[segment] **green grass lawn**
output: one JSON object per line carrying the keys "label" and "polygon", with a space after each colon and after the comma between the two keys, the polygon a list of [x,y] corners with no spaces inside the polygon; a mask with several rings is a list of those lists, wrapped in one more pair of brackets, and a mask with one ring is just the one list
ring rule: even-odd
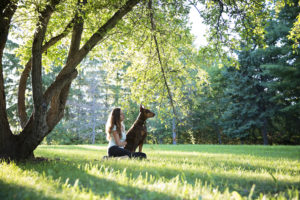
{"label": "green grass lawn", "polygon": [[35,152],[35,156],[48,158],[48,161],[32,161],[8,164],[0,161],[0,199],[107,199],[195,199],[199,200],[208,199],[299,199],[300,181],[300,146],[263,146],[199,145],[145,145],[144,152],[148,155],[148,160],[113,159],[101,160],[106,153],[106,145],[66,145],[51,146],[41,145]]}

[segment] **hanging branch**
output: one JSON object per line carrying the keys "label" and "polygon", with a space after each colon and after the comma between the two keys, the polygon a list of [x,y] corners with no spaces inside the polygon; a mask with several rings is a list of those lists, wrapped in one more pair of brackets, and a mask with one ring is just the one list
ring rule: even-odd
{"label": "hanging branch", "polygon": [[157,38],[155,32],[155,26],[153,14],[152,5],[152,0],[149,0],[148,5],[148,6],[150,13],[151,28],[152,30],[153,36],[155,43],[158,59],[160,64],[161,70],[163,77],[165,86],[167,89],[168,94],[172,108],[174,116],[173,119],[173,124],[172,128],[173,136],[173,144],[176,144],[176,133],[175,128],[176,130],[176,124],[175,119],[178,121],[174,104],[171,91],[169,85],[168,86],[166,75],[164,70],[162,61],[159,49],[159,44],[158,46]]}
{"label": "hanging branch", "polygon": [[168,93],[168,94],[173,111],[174,116],[177,117],[176,112],[173,101],[172,94],[170,90],[170,88],[167,82],[167,77],[166,79],[165,71],[163,67],[163,62],[162,64],[161,56],[157,39],[155,32],[155,25],[153,16],[152,5],[152,0],[149,0],[148,5],[148,7],[150,11],[150,17],[151,27],[153,35],[153,36],[155,43],[157,54],[161,69],[162,75],[163,75],[164,83],[167,89]]}

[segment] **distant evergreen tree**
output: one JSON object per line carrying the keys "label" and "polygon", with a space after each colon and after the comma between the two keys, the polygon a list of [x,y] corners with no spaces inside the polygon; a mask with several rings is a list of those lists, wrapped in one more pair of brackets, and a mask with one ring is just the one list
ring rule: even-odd
{"label": "distant evergreen tree", "polygon": [[292,138],[294,136],[299,137],[300,123],[299,94],[300,96],[300,63],[299,56],[293,52],[292,43],[286,38],[297,16],[300,11],[299,6],[295,0],[295,6],[286,6],[278,15],[271,20],[267,29],[266,41],[269,47],[264,49],[254,46],[252,50],[245,50],[238,53],[239,58],[240,68],[238,69],[229,67],[224,75],[228,78],[225,94],[228,106],[222,117],[223,121],[222,126],[226,134],[233,138],[247,139],[251,136],[255,138],[257,137],[256,133],[260,131],[263,137],[264,144],[269,144],[268,137],[272,137],[273,141],[278,143],[293,143],[297,140]]}
{"label": "distant evergreen tree", "polygon": [[287,37],[295,21],[297,16],[300,12],[300,7],[297,0],[294,0],[294,6],[285,6],[278,15],[278,19],[272,20],[268,29],[267,40],[269,47],[264,51],[265,59],[269,61],[267,63],[265,60],[263,68],[266,73],[270,74],[273,78],[268,82],[267,87],[275,91],[274,101],[280,109],[273,118],[273,122],[275,127],[275,131],[274,140],[277,140],[282,143],[287,144],[297,144],[300,139],[300,55],[299,57],[300,47],[293,49],[292,45],[294,44]]}
{"label": "distant evergreen tree", "polygon": [[272,95],[264,85],[267,80],[267,76],[263,75],[260,67],[259,62],[254,62],[258,55],[251,55],[251,52],[241,52],[239,55],[239,61],[241,65],[240,69],[232,68],[228,68],[224,74],[227,78],[227,87],[225,91],[225,101],[228,105],[222,117],[222,125],[224,133],[232,138],[239,138],[243,142],[252,135],[256,139],[255,133],[260,132],[263,137],[263,143],[268,144],[269,143],[267,135],[269,132],[270,118],[274,112],[274,106],[270,99]]}

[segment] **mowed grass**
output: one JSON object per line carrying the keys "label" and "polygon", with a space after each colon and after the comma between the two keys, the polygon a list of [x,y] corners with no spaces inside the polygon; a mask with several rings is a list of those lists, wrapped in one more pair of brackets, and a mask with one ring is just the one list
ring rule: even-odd
{"label": "mowed grass", "polygon": [[107,145],[72,145],[68,146],[62,145],[52,146],[40,145],[35,152],[35,156],[48,158],[48,161],[32,161],[13,163],[0,162],[0,199],[128,199],[195,199],[199,200],[208,199],[299,199],[300,181],[300,146],[249,146],[243,145],[239,146],[221,145],[145,145],[144,152],[148,155],[148,160],[113,159],[101,160],[106,153]]}

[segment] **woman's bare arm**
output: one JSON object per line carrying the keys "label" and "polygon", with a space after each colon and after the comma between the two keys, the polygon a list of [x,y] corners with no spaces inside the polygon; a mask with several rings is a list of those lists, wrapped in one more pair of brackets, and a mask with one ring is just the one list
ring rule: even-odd
{"label": "woman's bare arm", "polygon": [[128,143],[126,141],[122,142],[121,143],[119,135],[117,131],[112,131],[112,134],[116,143],[116,145],[121,146],[119,147],[123,147]]}

